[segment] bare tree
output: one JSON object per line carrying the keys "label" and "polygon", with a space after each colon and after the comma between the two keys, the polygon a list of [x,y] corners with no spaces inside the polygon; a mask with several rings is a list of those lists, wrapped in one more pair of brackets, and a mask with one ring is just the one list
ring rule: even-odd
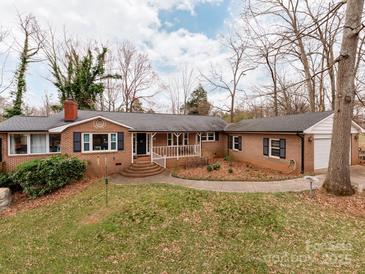
{"label": "bare tree", "polygon": [[328,192],[337,195],[352,195],[354,191],[351,185],[349,163],[351,127],[354,103],[355,95],[355,89],[356,61],[359,37],[359,33],[365,26],[361,23],[364,4],[364,0],[347,0],[346,17],[343,32],[340,55],[341,59],[338,66],[337,83],[337,88],[332,138],[331,148],[328,172],[323,186]]}
{"label": "bare tree", "polygon": [[22,114],[23,98],[24,94],[26,91],[26,74],[29,64],[33,62],[37,62],[41,61],[34,58],[38,53],[41,47],[41,42],[37,38],[39,31],[39,27],[35,17],[30,15],[23,17],[19,14],[19,25],[24,37],[22,44],[17,43],[20,48],[20,55],[18,67],[15,76],[16,87],[15,91],[12,91],[12,95],[14,96],[13,105],[12,107],[7,109],[5,116],[9,117]]}
{"label": "bare tree", "polygon": [[133,106],[135,102],[152,97],[157,93],[146,94],[146,91],[151,89],[157,80],[157,74],[153,70],[152,66],[148,58],[147,54],[139,53],[136,48],[132,43],[125,41],[118,47],[117,54],[117,60],[118,66],[116,74],[121,81],[121,91],[123,99],[123,103],[118,108],[119,111],[124,107],[126,112],[133,112]]}
{"label": "bare tree", "polygon": [[189,68],[186,64],[182,69],[177,75],[170,77],[168,83],[165,87],[169,95],[172,113],[177,114],[187,114],[187,102],[190,95],[193,89],[197,84],[196,79],[194,75],[194,70]]}
{"label": "bare tree", "polygon": [[234,120],[235,103],[237,92],[243,91],[240,86],[242,78],[246,75],[247,72],[255,69],[256,67],[252,65],[248,57],[247,50],[248,50],[247,43],[242,36],[236,33],[235,35],[231,35],[226,41],[225,45],[230,55],[227,61],[229,68],[230,77],[228,77],[224,74],[222,70],[218,70],[211,66],[210,75],[202,75],[203,78],[215,89],[226,91],[228,91],[230,99],[230,105],[228,109],[230,116],[230,121],[233,122]]}

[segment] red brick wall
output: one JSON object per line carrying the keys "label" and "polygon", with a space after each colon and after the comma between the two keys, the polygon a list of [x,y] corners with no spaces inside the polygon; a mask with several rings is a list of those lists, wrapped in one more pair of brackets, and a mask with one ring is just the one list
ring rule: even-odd
{"label": "red brick wall", "polygon": [[[94,126],[95,124],[93,120],[85,123],[68,128],[61,134],[61,153],[76,156],[82,160],[86,160],[88,164],[87,175],[92,177],[97,176],[102,176],[104,173],[104,164],[106,158],[108,169],[108,173],[111,174],[119,172],[124,168],[130,165],[131,161],[131,135],[127,129],[115,124],[105,121],[105,125],[104,128],[98,128]],[[73,132],[105,133],[116,132],[120,132],[124,131],[124,151],[108,152],[74,153],[73,150]],[[31,155],[21,156],[23,155],[8,156],[7,134],[2,134],[3,140],[3,159],[5,163],[5,169],[9,171],[14,170],[18,164],[28,160],[35,159],[45,158],[50,156],[50,154],[38,155]]]}
{"label": "red brick wall", "polygon": [[[292,170],[289,165],[290,160],[295,160],[296,164],[295,173],[300,173],[301,165],[301,141],[299,137],[295,135],[271,134],[230,134],[237,136],[242,136],[242,151],[229,150],[229,155],[232,155],[233,160],[252,163],[254,165],[260,167],[268,168],[285,172],[289,172]],[[263,138],[286,139],[286,159],[282,159],[272,158],[268,156],[263,155]]]}
{"label": "red brick wall", "polygon": [[351,165],[356,165],[360,163],[359,158],[359,135],[357,134],[351,134]]}

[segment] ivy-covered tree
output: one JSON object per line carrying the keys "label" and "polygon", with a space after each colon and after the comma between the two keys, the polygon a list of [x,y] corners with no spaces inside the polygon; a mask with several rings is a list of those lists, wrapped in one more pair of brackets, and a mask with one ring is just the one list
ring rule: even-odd
{"label": "ivy-covered tree", "polygon": [[31,15],[24,17],[19,16],[20,27],[24,35],[24,39],[20,53],[19,64],[15,74],[15,89],[11,93],[13,97],[13,105],[5,110],[4,118],[9,118],[13,116],[23,114],[22,110],[23,104],[23,98],[26,91],[26,74],[28,67],[29,63],[34,62],[34,56],[39,52],[40,48],[41,41],[36,38],[39,32],[39,28],[36,19]]}
{"label": "ivy-covered tree", "polygon": [[78,43],[70,39],[66,39],[61,43],[56,42],[52,31],[50,31],[50,36],[46,38],[43,44],[43,49],[47,57],[53,78],[52,81],[58,89],[61,105],[66,98],[71,98],[77,102],[80,109],[95,109],[97,99],[104,90],[104,86],[103,82],[105,71],[105,63],[107,51],[106,47],[92,49],[90,44],[86,50],[82,50],[78,47]]}
{"label": "ivy-covered tree", "polygon": [[189,99],[186,104],[187,114],[206,115],[208,115],[211,107],[211,104],[208,102],[207,93],[201,85],[199,85],[198,88],[193,91]]}

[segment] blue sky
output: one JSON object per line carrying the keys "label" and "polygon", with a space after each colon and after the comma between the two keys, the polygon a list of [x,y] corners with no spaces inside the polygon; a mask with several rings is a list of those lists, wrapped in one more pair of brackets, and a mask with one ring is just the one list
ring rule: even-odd
{"label": "blue sky", "polygon": [[183,10],[161,10],[159,13],[159,17],[161,21],[162,25],[162,29],[169,31],[175,31],[181,28],[187,29],[189,31],[195,33],[201,33],[205,35],[210,38],[215,38],[218,33],[222,30],[224,26],[224,22],[229,15],[230,0],[224,0],[223,2],[217,3],[199,3],[197,4],[193,13],[191,11]]}

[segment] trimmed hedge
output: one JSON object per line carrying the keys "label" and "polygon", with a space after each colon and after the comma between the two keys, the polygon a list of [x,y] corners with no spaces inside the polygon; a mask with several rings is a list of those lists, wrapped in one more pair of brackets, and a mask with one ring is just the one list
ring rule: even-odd
{"label": "trimmed hedge", "polygon": [[73,181],[79,180],[84,176],[86,169],[86,162],[82,161],[75,157],[61,156],[53,156],[45,159],[38,159],[25,162],[19,165],[14,173],[13,172],[12,178],[14,182],[19,183],[23,190],[29,197],[34,198],[51,192]]}

